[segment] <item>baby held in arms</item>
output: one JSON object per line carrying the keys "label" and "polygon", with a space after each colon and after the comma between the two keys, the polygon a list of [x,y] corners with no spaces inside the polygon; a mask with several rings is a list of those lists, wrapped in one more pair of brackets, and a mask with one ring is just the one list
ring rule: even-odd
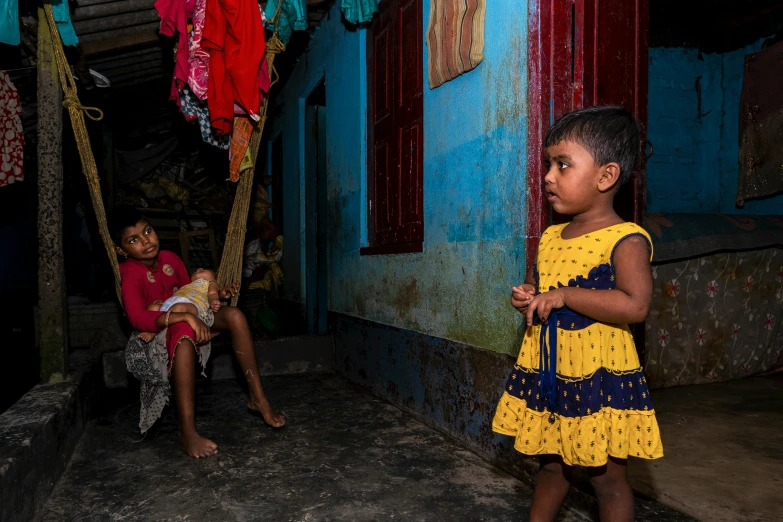
{"label": "baby held in arms", "polygon": [[[177,290],[172,297],[163,302],[156,302],[147,306],[147,310],[152,311],[190,313],[199,317],[206,316],[209,307],[214,314],[221,309],[221,303],[219,295],[219,290],[216,280],[216,274],[211,270],[199,268],[191,275],[191,283]],[[147,342],[151,342],[157,334],[153,332],[141,332],[138,337]]]}

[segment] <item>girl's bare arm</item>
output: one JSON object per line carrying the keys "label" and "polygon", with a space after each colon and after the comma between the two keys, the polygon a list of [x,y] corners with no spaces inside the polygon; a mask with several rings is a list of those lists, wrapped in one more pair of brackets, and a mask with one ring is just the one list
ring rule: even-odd
{"label": "girl's bare arm", "polygon": [[615,279],[616,287],[612,290],[597,290],[569,287],[565,287],[544,293],[534,298],[527,311],[528,324],[532,326],[533,314],[537,312],[542,321],[546,321],[552,309],[562,308],[566,306],[576,312],[601,322],[625,324],[631,324],[644,321],[650,311],[653,289],[653,283],[649,257],[650,253],[646,239],[640,236],[633,236],[619,243],[614,254]]}

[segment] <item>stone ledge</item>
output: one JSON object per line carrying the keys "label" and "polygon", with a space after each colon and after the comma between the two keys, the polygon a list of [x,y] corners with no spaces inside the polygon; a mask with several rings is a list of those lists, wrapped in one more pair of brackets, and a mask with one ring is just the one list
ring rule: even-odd
{"label": "stone ledge", "polygon": [[57,481],[64,471],[75,447],[83,432],[90,409],[89,402],[98,381],[96,373],[100,354],[100,349],[76,350],[70,357],[70,374],[68,380],[58,383],[37,385],[0,416],[0,522],[18,522],[31,520],[39,507],[44,504]]}

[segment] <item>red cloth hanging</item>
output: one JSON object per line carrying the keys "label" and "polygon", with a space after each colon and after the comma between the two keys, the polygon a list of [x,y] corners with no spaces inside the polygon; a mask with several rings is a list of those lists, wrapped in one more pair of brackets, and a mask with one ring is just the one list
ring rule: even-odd
{"label": "red cloth hanging", "polygon": [[210,53],[209,83],[207,100],[212,125],[217,131],[225,134],[231,131],[234,114],[234,103],[240,106],[254,121],[258,121],[261,98],[259,90],[259,76],[265,54],[265,45],[264,29],[260,11],[256,0],[215,0],[207,2],[206,17],[202,39],[202,48]]}
{"label": "red cloth hanging", "polygon": [[175,69],[172,82],[171,99],[177,100],[179,106],[178,80],[183,83],[187,83],[189,73],[188,56],[188,44],[187,13],[186,0],[157,0],[154,5],[161,19],[160,28],[160,34],[173,37],[178,34]]}

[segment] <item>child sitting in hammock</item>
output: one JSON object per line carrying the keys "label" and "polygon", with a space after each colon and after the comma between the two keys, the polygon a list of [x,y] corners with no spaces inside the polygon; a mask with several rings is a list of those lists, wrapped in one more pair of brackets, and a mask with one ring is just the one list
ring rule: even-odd
{"label": "child sitting in hammock", "polygon": [[[175,313],[188,313],[198,316],[203,316],[208,319],[204,321],[207,326],[211,327],[214,322],[214,316],[221,308],[220,292],[216,280],[216,273],[207,269],[199,268],[191,275],[191,283],[179,289],[175,287],[173,296],[164,302],[159,300],[145,307],[149,311],[155,311]],[[152,332],[142,332],[137,336],[149,344],[158,333]],[[209,314],[210,309],[213,314]]]}
{"label": "child sitting in hammock", "polygon": [[[145,433],[160,415],[167,401],[168,391],[168,375],[172,377],[179,424],[179,441],[182,448],[188,455],[196,458],[209,456],[217,453],[217,445],[197,433],[194,414],[195,378],[194,370],[197,353],[204,367],[209,354],[210,327],[204,322],[208,315],[213,315],[212,331],[227,330],[231,332],[233,349],[249,387],[248,409],[260,414],[266,423],[277,428],[285,425],[285,418],[272,408],[265,395],[260,382],[253,341],[244,315],[237,307],[223,306],[214,312],[196,314],[171,310],[167,312],[147,310],[148,305],[171,298],[176,290],[191,284],[183,263],[176,254],[160,249],[157,235],[149,222],[132,206],[120,206],[113,212],[109,223],[117,254],[127,259],[120,266],[123,305],[131,325],[140,332],[166,332],[146,344],[135,336],[130,339],[126,355],[129,368],[141,381],[141,395],[140,430]],[[222,299],[228,299],[238,292],[238,284],[232,283],[218,293]]]}

